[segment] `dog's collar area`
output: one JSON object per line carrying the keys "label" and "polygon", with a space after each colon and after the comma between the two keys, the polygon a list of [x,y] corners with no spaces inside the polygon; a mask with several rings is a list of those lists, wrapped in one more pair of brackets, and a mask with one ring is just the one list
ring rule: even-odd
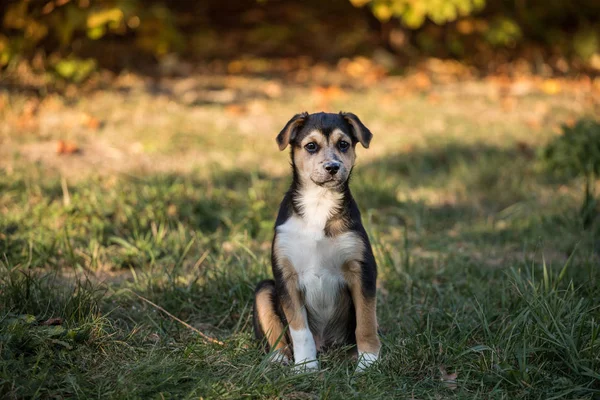
{"label": "dog's collar area", "polygon": [[326,231],[330,221],[339,219],[343,217],[347,211],[347,206],[351,196],[348,187],[344,184],[340,185],[340,189],[335,190],[315,184],[312,184],[305,187],[300,187],[292,192],[292,202],[294,213],[300,218],[309,226],[320,231]]}

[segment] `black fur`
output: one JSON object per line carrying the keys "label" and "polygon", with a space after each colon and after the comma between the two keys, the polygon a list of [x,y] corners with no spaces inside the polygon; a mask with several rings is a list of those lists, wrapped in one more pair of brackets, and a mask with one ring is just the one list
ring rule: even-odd
{"label": "black fur", "polygon": [[[277,233],[277,227],[284,224],[293,214],[302,215],[302,211],[296,205],[302,189],[301,184],[294,160],[294,146],[299,146],[305,136],[314,130],[318,130],[328,137],[335,128],[340,129],[351,137],[353,146],[360,142],[367,148],[373,134],[359,121],[355,114],[345,113],[334,114],[326,113],[320,113],[308,115],[305,113],[297,115],[288,122],[277,138],[278,143],[282,149],[282,140],[287,137],[291,146],[292,182],[280,205],[275,224],[274,245]],[[335,215],[331,216],[330,221],[339,220],[343,221],[347,231],[353,231],[364,242],[364,253],[362,258],[361,269],[362,292],[365,298],[373,298],[376,293],[377,267],[368,236],[362,224],[360,211],[350,191],[349,185],[350,175],[346,181],[340,189],[343,195],[341,206]],[[330,321],[326,330],[343,331],[341,344],[356,344],[355,332],[356,326],[356,314],[348,286],[341,288],[340,297],[340,304],[343,300],[349,307],[339,321]],[[257,286],[256,293],[266,287],[273,288],[274,297],[273,304],[285,325],[285,318],[281,308],[281,304],[290,300],[283,277],[273,250],[271,257],[274,280],[263,281]],[[256,309],[255,312],[254,325],[256,337],[261,340],[264,335],[256,318]],[[330,236],[335,233],[328,231],[327,224],[325,230],[326,235]],[[341,335],[334,335],[337,342]],[[330,344],[325,337],[325,346]]]}

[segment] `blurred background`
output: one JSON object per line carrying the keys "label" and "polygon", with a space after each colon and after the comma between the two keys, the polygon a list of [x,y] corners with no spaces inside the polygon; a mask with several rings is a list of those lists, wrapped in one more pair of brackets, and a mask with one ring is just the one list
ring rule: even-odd
{"label": "blurred background", "polygon": [[0,5],[2,32],[0,39],[0,67],[9,68],[22,60],[29,60],[33,71],[46,70],[65,80],[82,81],[101,68],[113,71],[135,70],[150,74],[187,74],[202,67],[208,71],[236,73],[277,71],[286,72],[322,62],[343,68],[340,61],[346,57],[364,56],[380,64],[384,73],[397,74],[429,57],[452,59],[477,68],[482,73],[518,73],[531,72],[544,75],[591,73],[600,71],[600,5],[595,0],[566,1],[519,0],[511,1],[460,0],[336,0],[321,2],[312,0],[300,2],[280,0],[213,1],[97,0],[9,0]]}

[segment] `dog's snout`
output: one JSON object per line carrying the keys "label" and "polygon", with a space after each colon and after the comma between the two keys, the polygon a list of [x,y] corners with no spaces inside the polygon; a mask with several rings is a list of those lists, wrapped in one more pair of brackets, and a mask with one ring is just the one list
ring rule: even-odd
{"label": "dog's snout", "polygon": [[324,165],[325,170],[329,172],[331,175],[335,175],[339,170],[340,166],[340,163],[335,161],[330,161],[332,162],[326,162]]}

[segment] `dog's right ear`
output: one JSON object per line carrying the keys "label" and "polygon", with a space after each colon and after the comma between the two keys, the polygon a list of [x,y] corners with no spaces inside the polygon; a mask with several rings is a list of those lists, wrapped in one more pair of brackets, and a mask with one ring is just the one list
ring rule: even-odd
{"label": "dog's right ear", "polygon": [[279,147],[280,151],[284,150],[291,141],[295,138],[299,128],[303,125],[308,116],[308,112],[304,112],[300,114],[297,114],[289,121],[278,135],[276,139]]}

